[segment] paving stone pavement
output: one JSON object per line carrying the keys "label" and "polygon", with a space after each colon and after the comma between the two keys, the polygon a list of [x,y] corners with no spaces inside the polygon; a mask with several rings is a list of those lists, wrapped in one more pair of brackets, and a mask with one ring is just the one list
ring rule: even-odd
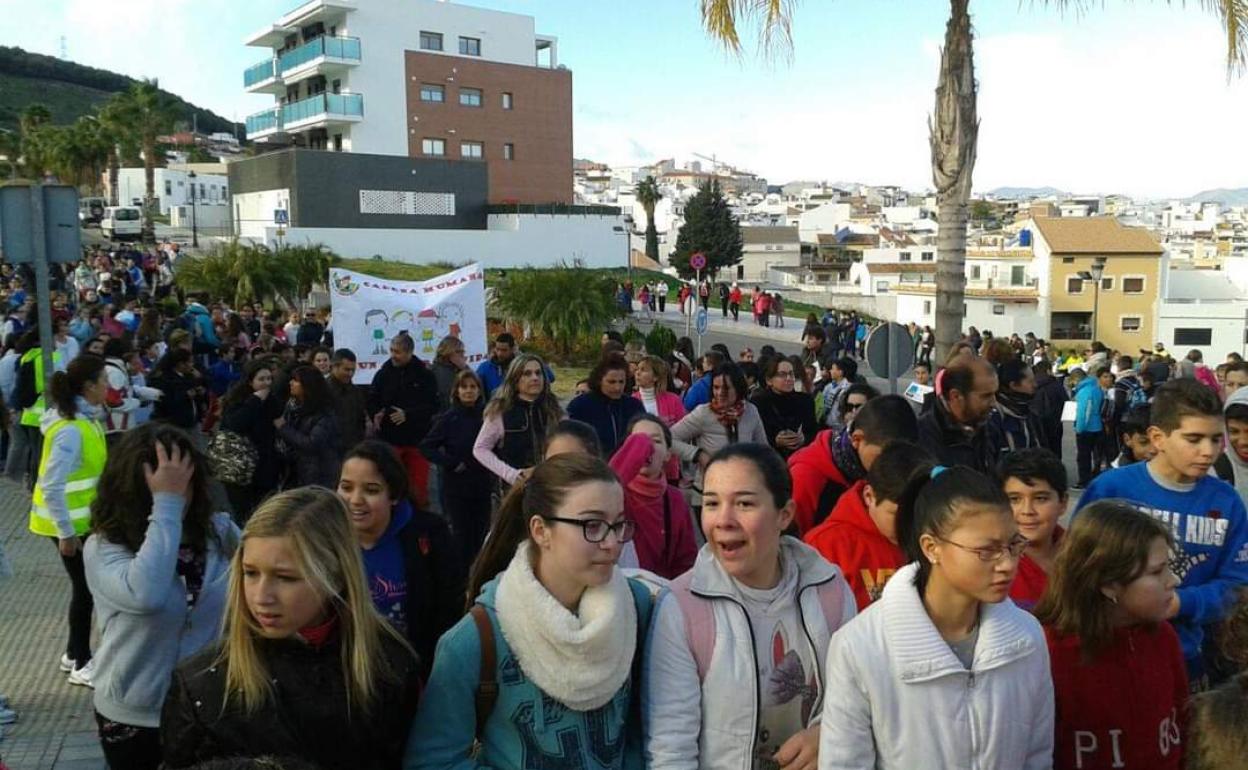
{"label": "paving stone pavement", "polygon": [[90,688],[70,686],[56,664],[65,647],[70,583],[50,542],[27,532],[30,498],[23,488],[7,480],[0,480],[0,540],[12,564],[15,577],[0,582],[0,689],[20,716],[17,724],[1,728],[0,757],[11,770],[106,770],[95,729]]}

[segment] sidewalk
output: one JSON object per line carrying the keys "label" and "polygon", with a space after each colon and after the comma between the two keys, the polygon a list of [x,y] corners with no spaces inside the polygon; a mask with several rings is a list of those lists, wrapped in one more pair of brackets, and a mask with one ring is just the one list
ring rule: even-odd
{"label": "sidewalk", "polygon": [[106,767],[98,740],[91,701],[92,689],[69,685],[56,667],[67,637],[66,616],[69,598],[69,581],[49,540],[29,534],[27,527],[30,499],[26,492],[11,482],[0,479],[0,538],[16,572],[13,578],[0,582],[0,688],[20,717],[17,724],[3,727],[4,737],[0,742],[0,756],[11,770],[102,770]]}
{"label": "sidewalk", "polygon": [[[734,322],[731,315],[723,317],[718,306],[708,307],[708,333],[717,332],[753,337],[763,340],[778,341],[787,343],[800,344],[801,336],[805,323],[804,317],[785,316],[785,328],[759,326],[754,321],[753,316],[746,312],[741,312],[739,321]],[[652,313],[654,318],[672,327],[681,326],[677,332],[679,336],[684,336],[683,326],[687,317],[680,313],[679,303],[668,303],[665,313]],[[648,325],[644,321],[645,315],[635,304],[632,316],[624,322],[630,322],[640,327]],[[696,310],[695,315],[690,317],[688,322],[689,336],[693,338],[696,334]]]}

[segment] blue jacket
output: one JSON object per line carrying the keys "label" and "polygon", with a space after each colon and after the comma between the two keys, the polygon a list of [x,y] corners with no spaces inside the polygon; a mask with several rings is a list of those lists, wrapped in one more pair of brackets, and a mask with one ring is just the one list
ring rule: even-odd
{"label": "blue jacket", "polygon": [[638,645],[635,654],[634,673],[609,703],[592,712],[576,712],[543,694],[524,674],[502,631],[494,608],[498,577],[485,585],[477,601],[484,607],[493,626],[499,692],[494,707],[484,726],[479,756],[472,757],[476,718],[475,695],[480,678],[481,646],[474,618],[466,614],[438,643],[432,670],[408,740],[403,770],[520,770],[524,768],[578,768],[582,770],[640,770],[644,765],[640,711],[638,674],[653,603],[649,591],[641,582],[629,580],[638,616]]}
{"label": "blue jacket", "polygon": [[[491,357],[481,362],[477,367],[476,374],[482,381],[484,392],[484,399],[488,401],[494,390],[504,383],[508,367],[501,366]],[[553,371],[547,364],[545,371],[548,382],[553,383],[556,379]]]}
{"label": "blue jacket", "polygon": [[210,313],[202,304],[192,302],[188,304],[186,314],[194,326],[193,333],[195,338],[203,343],[211,345],[215,348],[219,347],[221,343],[216,334]]}
{"label": "blue jacket", "polygon": [[1149,469],[1150,463],[1140,462],[1102,473],[1088,486],[1080,500],[1081,508],[1094,501],[1109,498],[1124,499],[1168,525],[1175,539],[1175,550],[1169,563],[1180,581],[1177,591],[1180,601],[1179,613],[1171,621],[1179,635],[1185,657],[1190,661],[1199,657],[1205,628],[1224,619],[1234,605],[1238,589],[1248,582],[1248,519],[1243,501],[1232,486],[1210,475],[1200,478],[1190,491],[1181,491],[1158,483]]}
{"label": "blue jacket", "polygon": [[645,412],[645,408],[640,400],[626,395],[618,399],[610,399],[592,391],[576,397],[569,403],[566,410],[569,418],[584,422],[592,426],[597,433],[604,456],[610,457],[627,438],[629,422],[636,416]]}
{"label": "blue jacket", "polygon": [[1104,398],[1104,393],[1096,377],[1088,376],[1079,383],[1075,390],[1075,398],[1077,409],[1075,424],[1075,432],[1080,433],[1100,433],[1103,429],[1101,414]]}
{"label": "blue jacket", "polygon": [[693,383],[686,392],[682,401],[687,413],[692,412],[698,405],[709,403],[711,399],[711,374],[706,374]]}

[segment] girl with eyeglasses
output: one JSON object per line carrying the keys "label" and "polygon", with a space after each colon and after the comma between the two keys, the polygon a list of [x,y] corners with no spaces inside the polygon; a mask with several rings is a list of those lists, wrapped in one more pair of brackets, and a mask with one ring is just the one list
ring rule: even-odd
{"label": "girl with eyeglasses", "polygon": [[815,414],[815,404],[811,395],[795,387],[804,377],[803,369],[788,358],[780,356],[774,356],[765,360],[762,371],[762,387],[751,396],[751,401],[757,409],[769,442],[781,455],[786,457],[812,441],[819,429]]}
{"label": "girl with eyeglasses", "polygon": [[872,767],[882,770],[923,767],[1049,768],[1053,766],[1054,699],[1044,632],[1035,618],[1006,600],[1027,541],[1019,535],[1009,501],[996,482],[966,467],[937,468],[913,480],[902,494],[896,520],[899,543],[912,563],[895,572],[870,612],[863,613],[832,639],[827,659],[827,688],[820,740],[820,770]]}
{"label": "girl with eyeglasses", "polygon": [[852,589],[838,567],[824,560],[814,549],[783,533],[793,521],[795,510],[788,468],[776,452],[764,444],[746,443],[725,447],[711,458],[704,477],[702,528],[707,541],[691,570],[675,580],[659,601],[647,656],[644,712],[647,723],[647,761],[652,768],[784,768],[788,770],[814,770],[818,763],[821,703],[825,697],[844,697],[824,679],[823,664],[830,638],[857,613]]}
{"label": "girl with eyeglasses", "polygon": [[468,594],[476,599],[468,614],[440,639],[428,683],[409,738],[404,768],[460,768],[468,764],[501,769],[556,765],[594,770],[641,766],[641,725],[634,699],[642,645],[650,617],[651,595],[644,583],[626,578],[615,566],[623,546],[635,533],[635,523],[625,516],[624,494],[613,470],[598,458],[570,452],[546,459],[508,493],[497,515],[495,526],[472,569]]}

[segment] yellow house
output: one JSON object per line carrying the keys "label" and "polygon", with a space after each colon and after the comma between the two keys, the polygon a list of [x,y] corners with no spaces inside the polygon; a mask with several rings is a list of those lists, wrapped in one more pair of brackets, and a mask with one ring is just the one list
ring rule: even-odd
{"label": "yellow house", "polygon": [[[1143,229],[1124,227],[1113,217],[1034,218],[1034,251],[1041,270],[1047,269],[1050,325],[1048,339],[1059,348],[1082,348],[1095,338],[1111,349],[1135,356],[1144,348],[1151,349],[1156,340],[1156,309],[1159,296],[1163,249],[1153,235]],[[1102,271],[1099,288],[1091,277],[1099,266]]]}

